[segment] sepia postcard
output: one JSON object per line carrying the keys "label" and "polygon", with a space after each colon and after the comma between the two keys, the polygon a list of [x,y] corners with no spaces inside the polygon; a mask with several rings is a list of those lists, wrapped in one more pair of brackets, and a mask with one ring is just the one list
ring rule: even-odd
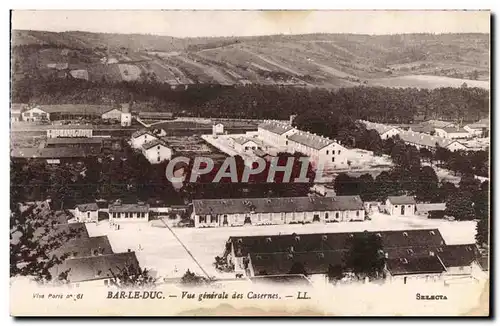
{"label": "sepia postcard", "polygon": [[490,316],[490,12],[469,10],[425,11],[322,11],[42,10],[11,10],[10,195],[10,312],[12,316],[400,316]]}

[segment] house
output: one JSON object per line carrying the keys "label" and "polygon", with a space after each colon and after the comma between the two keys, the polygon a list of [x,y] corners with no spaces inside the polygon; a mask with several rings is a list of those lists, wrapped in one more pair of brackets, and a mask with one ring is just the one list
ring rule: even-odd
{"label": "house", "polygon": [[58,164],[62,163],[67,162],[79,161],[87,157],[91,154],[80,148],[70,147],[44,148],[34,148],[31,147],[27,148],[16,148],[11,151],[11,157],[15,159],[32,159],[43,160],[50,164]]}
{"label": "house", "polygon": [[151,131],[144,129],[143,130],[139,130],[133,133],[131,137],[131,146],[135,149],[142,149],[143,145],[154,140],[158,140],[158,139]]}
{"label": "house", "polygon": [[195,227],[212,227],[241,226],[247,224],[261,225],[282,224],[343,222],[356,221],[362,221],[366,218],[363,203],[359,196],[339,196],[335,197],[301,197],[279,198],[259,198],[217,199],[207,199],[193,200],[193,207],[192,218],[195,223]]}
{"label": "house", "polygon": [[70,283],[78,283],[82,285],[92,286],[95,285],[100,286],[105,285],[109,285],[109,281],[113,278],[113,274],[119,274],[125,269],[130,272],[139,272],[140,265],[134,252],[126,252],[122,253],[96,255],[78,258],[68,259],[61,264],[54,266],[50,271],[54,278],[56,278],[62,273],[68,272],[67,279]]}
{"label": "house", "polygon": [[215,137],[215,135],[220,135],[224,134],[224,125],[221,123],[217,123],[212,126],[212,133]]}
{"label": "house", "polygon": [[287,138],[291,135],[298,131],[292,125],[285,123],[271,120],[267,120],[258,125],[258,137],[263,141],[269,144],[274,147],[278,148],[278,150],[282,150],[287,151],[288,145]]}
{"label": "house", "polygon": [[401,131],[398,135],[401,140],[407,144],[413,145],[418,149],[425,148],[430,150],[434,150],[438,146],[444,148],[446,148],[451,151],[462,150],[468,150],[467,146],[455,140],[448,139],[443,137],[433,136],[423,133],[419,133],[411,131]]}
{"label": "house", "polygon": [[121,126],[131,126],[132,122],[132,116],[129,103],[123,103],[122,105],[120,118]]}
{"label": "house", "polygon": [[386,212],[390,215],[397,216],[411,216],[415,215],[416,203],[414,197],[408,196],[389,196],[386,201],[385,208]]}
{"label": "house", "polygon": [[50,113],[46,110],[41,109],[37,107],[35,107],[26,110],[22,112],[21,116],[23,121],[31,122],[46,121],[50,121]]}
{"label": "house", "polygon": [[386,269],[388,281],[392,283],[398,283],[407,284],[412,282],[424,280],[427,281],[436,281],[441,279],[446,270],[446,268],[437,256],[428,255],[430,256],[407,257],[392,259],[388,259],[386,263]]}
{"label": "house", "polygon": [[262,141],[256,137],[248,138],[244,137],[240,136],[242,137],[230,138],[229,142],[234,148],[238,153],[251,152],[257,150],[261,150],[266,151],[268,150],[268,146]]}
{"label": "house", "polygon": [[110,223],[133,222],[149,222],[149,205],[142,202],[138,202],[137,204],[123,204],[120,199],[109,205],[108,210],[109,208]]}
{"label": "house", "polygon": [[101,115],[101,118],[104,120],[108,120],[121,121],[122,111],[116,108],[111,108],[109,109]]}
{"label": "house", "polygon": [[490,128],[490,120],[489,118],[485,118],[478,121],[474,123],[464,126],[464,129],[474,136],[480,137],[486,134]]}
{"label": "house", "polygon": [[471,135],[468,131],[463,128],[455,127],[443,127],[441,128],[435,128],[435,132],[436,136],[441,137],[448,139],[464,139],[469,138],[472,136]]}
{"label": "house", "polygon": [[378,123],[374,123],[369,121],[360,120],[360,122],[364,124],[368,131],[369,130],[375,130],[379,135],[381,139],[387,139],[393,137],[398,134],[401,130],[393,126]]}
{"label": "house", "polygon": [[[329,268],[336,266],[345,266],[344,254],[350,249],[350,240],[360,235],[376,236],[381,238],[384,251],[398,250],[398,255],[389,257],[386,253],[386,258],[395,260],[401,257],[407,257],[407,249],[428,246],[432,247],[445,246],[444,241],[438,229],[411,229],[413,230],[330,233],[269,235],[228,237],[223,255],[235,272],[245,274],[251,277],[265,275],[270,276],[297,273],[291,268],[295,265],[299,264],[305,272],[309,278],[326,280]],[[395,266],[391,266],[390,270],[396,275],[401,275]],[[414,264],[406,267],[408,271]]]}
{"label": "house", "polygon": [[417,203],[416,206],[416,214],[420,216],[429,217],[429,214],[433,214],[430,212],[444,212],[446,208],[446,203]]}
{"label": "house", "polygon": [[98,215],[99,209],[97,203],[89,203],[85,204],[76,205],[74,213],[75,217],[78,222],[88,223],[92,222],[97,223],[98,219]]}
{"label": "house", "polygon": [[108,105],[99,105],[77,104],[60,104],[56,105],[41,105],[37,107],[50,115],[50,121],[61,120],[91,119],[100,119],[104,113],[109,111],[113,108]]}
{"label": "house", "polygon": [[320,166],[334,168],[348,168],[348,150],[344,147],[337,143],[337,141],[307,132],[299,131],[287,137],[286,143],[288,147],[288,151],[292,153],[299,152],[309,156],[310,162],[313,166]]}
{"label": "house", "polygon": [[164,140],[154,139],[142,145],[142,153],[151,164],[157,164],[167,160],[171,159],[173,152],[172,150]]}
{"label": "house", "polygon": [[76,138],[89,137],[87,138],[93,137],[93,129],[92,125],[52,125],[50,129],[47,129],[46,134],[47,132],[47,138],[56,138],[60,137],[65,138],[72,137]]}
{"label": "house", "polygon": [[171,112],[140,112],[139,111],[138,116],[141,120],[173,120],[175,115]]}

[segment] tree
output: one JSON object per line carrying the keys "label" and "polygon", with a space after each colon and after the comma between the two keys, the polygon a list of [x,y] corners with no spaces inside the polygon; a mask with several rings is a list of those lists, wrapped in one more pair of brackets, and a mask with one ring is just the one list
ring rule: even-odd
{"label": "tree", "polygon": [[210,283],[211,280],[205,277],[197,275],[188,269],[181,279],[181,284],[191,286],[199,286],[204,285]]}
{"label": "tree", "polygon": [[383,272],[385,265],[385,256],[383,250],[383,246],[381,238],[374,234],[365,232],[360,234],[357,234],[348,240],[348,250],[345,257],[345,263],[346,269],[350,270],[360,279],[367,277],[378,279],[383,277]]}
{"label": "tree", "polygon": [[436,173],[433,168],[428,166],[425,166],[420,169],[420,172],[418,178],[418,182],[415,194],[417,198],[417,200],[425,202],[430,202],[435,201],[439,198],[438,178]]}
{"label": "tree", "polygon": [[473,203],[470,197],[467,193],[457,192],[451,194],[446,201],[446,205],[445,214],[449,216],[453,216],[457,220],[473,220],[475,217],[473,206]]}
{"label": "tree", "polygon": [[477,222],[476,227],[476,233],[475,238],[478,245],[478,246],[483,247],[488,245],[489,241],[489,219],[482,219]]}
{"label": "tree", "polygon": [[343,278],[343,269],[341,265],[340,264],[336,264],[334,265],[330,264],[328,267],[327,276],[330,283],[335,283]]}
{"label": "tree", "polygon": [[68,256],[68,254],[57,255],[52,254],[57,250],[63,246],[67,241],[78,237],[78,229],[73,229],[59,228],[55,227],[58,223],[53,213],[49,210],[42,206],[38,207],[32,205],[22,210],[18,205],[11,210],[10,221],[10,276],[28,276],[33,277],[35,281],[39,282],[56,281],[64,281],[65,277],[64,272],[54,278],[52,274],[52,268],[62,263]]}
{"label": "tree", "polygon": [[131,264],[119,269],[116,273],[112,270],[110,270],[112,277],[110,281],[111,285],[123,288],[137,287],[142,288],[154,287],[156,283],[157,279],[152,276],[151,275],[149,270],[141,268],[140,266],[135,266]]}

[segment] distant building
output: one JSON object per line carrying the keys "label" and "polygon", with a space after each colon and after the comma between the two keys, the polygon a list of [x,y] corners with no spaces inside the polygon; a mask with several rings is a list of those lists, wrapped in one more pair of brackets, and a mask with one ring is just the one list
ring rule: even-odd
{"label": "distant building", "polygon": [[317,223],[362,221],[366,218],[362,200],[357,196],[338,196],[336,197],[301,197],[279,198],[253,198],[193,200],[193,208],[192,217],[195,223],[195,227],[210,227],[241,226],[246,224],[261,225],[305,223],[319,222]]}
{"label": "distant building", "polygon": [[138,116],[141,120],[149,120],[147,119],[154,120],[170,120],[174,119],[174,114],[171,112],[140,112],[139,111]]}
{"label": "distant building", "polygon": [[446,267],[448,275],[471,275],[482,268],[478,260],[481,255],[476,244],[464,244],[462,245],[449,245],[437,248],[436,253]]}
{"label": "distant building", "polygon": [[49,164],[58,164],[68,162],[80,161],[84,158],[88,157],[90,155],[86,151],[80,148],[70,147],[46,148],[34,148],[30,147],[28,148],[16,148],[11,151],[11,157],[15,159],[33,159],[46,161]]}
{"label": "distant building", "polygon": [[123,105],[122,103],[122,108],[120,117],[121,125],[124,126],[131,126],[132,122],[132,115],[130,110],[130,106],[128,103],[124,103]]}
{"label": "distant building", "polygon": [[261,150],[266,151],[268,150],[268,146],[263,142],[259,139],[255,137],[255,138],[238,137],[236,138],[230,138],[230,143],[239,153],[255,151],[256,150]]}
{"label": "distant building", "polygon": [[46,121],[50,121],[50,113],[37,107],[33,107],[35,108],[28,109],[22,112],[22,120],[24,121],[31,122]]}
{"label": "distant building", "polygon": [[104,140],[108,138],[96,137],[84,137],[80,138],[47,138],[45,145],[46,148],[69,147],[74,147],[94,150],[94,152],[100,152],[103,146]]}
{"label": "distant building", "polygon": [[109,255],[114,253],[111,246],[107,236],[87,237],[80,237],[76,236],[75,238],[72,238],[62,244],[63,245],[50,253],[59,257],[63,255],[69,255],[68,259],[96,256],[105,255]]}
{"label": "distant building", "polygon": [[94,222],[95,224],[98,220],[98,214],[99,208],[97,204],[95,203],[90,203],[86,204],[83,204],[77,205],[74,212],[75,217],[78,222],[89,223]]}
{"label": "distant building", "polygon": [[348,150],[336,141],[331,139],[307,132],[299,131],[287,137],[286,142],[290,153],[300,152],[308,156],[312,165],[316,167],[320,165],[324,167],[339,168],[348,168]]}
{"label": "distant building", "polygon": [[393,126],[362,120],[359,121],[364,124],[368,131],[369,130],[375,130],[379,135],[381,139],[387,139],[393,137],[398,134],[401,130]]}
{"label": "distant building", "polygon": [[386,201],[385,207],[386,211],[389,215],[398,216],[411,216],[415,215],[416,203],[414,197],[408,196],[389,196]]}
{"label": "distant building", "polygon": [[284,149],[286,151],[288,146],[287,137],[299,131],[291,125],[276,121],[270,120],[266,120],[266,121],[258,125],[258,135],[260,139],[279,149],[280,150]]}
{"label": "distant building", "polygon": [[56,105],[41,105],[36,107],[42,110],[48,114],[51,121],[60,120],[90,119],[100,119],[104,113],[109,111],[113,108],[108,105],[98,105],[76,104],[60,104]]}
{"label": "distant building", "polygon": [[27,104],[17,103],[12,103],[10,112],[11,122],[17,122],[22,121],[22,112],[23,112],[28,109],[28,105]]}
{"label": "distant building", "polygon": [[93,137],[93,127],[90,125],[54,125],[49,129],[45,132],[47,133],[47,138],[56,138],[60,137],[64,138],[69,137],[79,138],[84,137]]}
{"label": "distant building", "polygon": [[425,126],[430,126],[434,128],[439,128],[456,127],[456,125],[455,123],[450,121],[436,120],[430,120],[422,122],[421,121],[420,125]]}
{"label": "distant building", "polygon": [[170,160],[173,154],[173,151],[164,140],[154,139],[142,145],[142,153],[151,164],[157,164],[167,160]]}
{"label": "distant building", "polygon": [[442,128],[435,128],[435,134],[439,137],[441,137],[449,139],[464,139],[469,138],[472,136],[471,135],[468,131],[463,128],[451,127],[444,127]]}
{"label": "distant building", "polygon": [[411,131],[401,131],[398,135],[401,140],[406,143],[414,146],[418,149],[425,148],[431,150],[435,150],[438,146],[444,148],[445,148],[451,151],[464,150],[468,150],[468,147],[458,141],[436,136],[432,136],[424,133],[419,133]]}
{"label": "distant building", "polygon": [[101,117],[104,120],[108,120],[121,121],[121,117],[122,113],[123,112],[118,109],[114,108],[110,108],[110,109],[102,114]]}
{"label": "distant building", "polygon": [[432,280],[437,281],[441,279],[446,270],[446,268],[437,256],[423,256],[419,257],[405,257],[394,259],[388,259],[386,263],[387,280],[392,283],[400,283],[407,284],[411,282],[424,280],[428,281]]}
{"label": "distant building", "polygon": [[221,123],[217,123],[212,126],[212,134],[215,135],[219,135],[224,134],[224,125]]}
{"label": "distant building", "polygon": [[431,203],[427,204],[423,203],[418,204],[417,202],[416,207],[416,214],[421,216],[428,217],[431,212],[444,212],[446,208],[446,203]]}
{"label": "distant building", "polygon": [[154,140],[158,140],[158,139],[151,131],[144,129],[143,130],[139,130],[133,133],[131,139],[131,146],[136,149],[141,149],[143,145]]}
{"label": "distant building", "polygon": [[149,205],[142,202],[135,204],[123,204],[120,199],[109,205],[109,214],[111,223],[132,222],[149,222]]}

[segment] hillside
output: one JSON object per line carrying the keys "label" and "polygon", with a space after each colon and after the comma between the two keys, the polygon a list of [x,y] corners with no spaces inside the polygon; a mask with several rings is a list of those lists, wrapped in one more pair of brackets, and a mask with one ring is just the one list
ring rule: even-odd
{"label": "hillside", "polygon": [[376,36],[339,34],[279,35],[250,37],[178,38],[165,36],[112,34],[81,32],[63,32],[21,31],[15,30],[12,35],[14,79],[36,76],[72,77],[96,81],[113,81],[154,80],[173,85],[199,83],[212,83],[224,85],[241,84],[270,84],[312,86],[331,88],[370,85],[429,88],[460,85],[464,82],[489,89],[489,34],[426,34],[380,35]]}

